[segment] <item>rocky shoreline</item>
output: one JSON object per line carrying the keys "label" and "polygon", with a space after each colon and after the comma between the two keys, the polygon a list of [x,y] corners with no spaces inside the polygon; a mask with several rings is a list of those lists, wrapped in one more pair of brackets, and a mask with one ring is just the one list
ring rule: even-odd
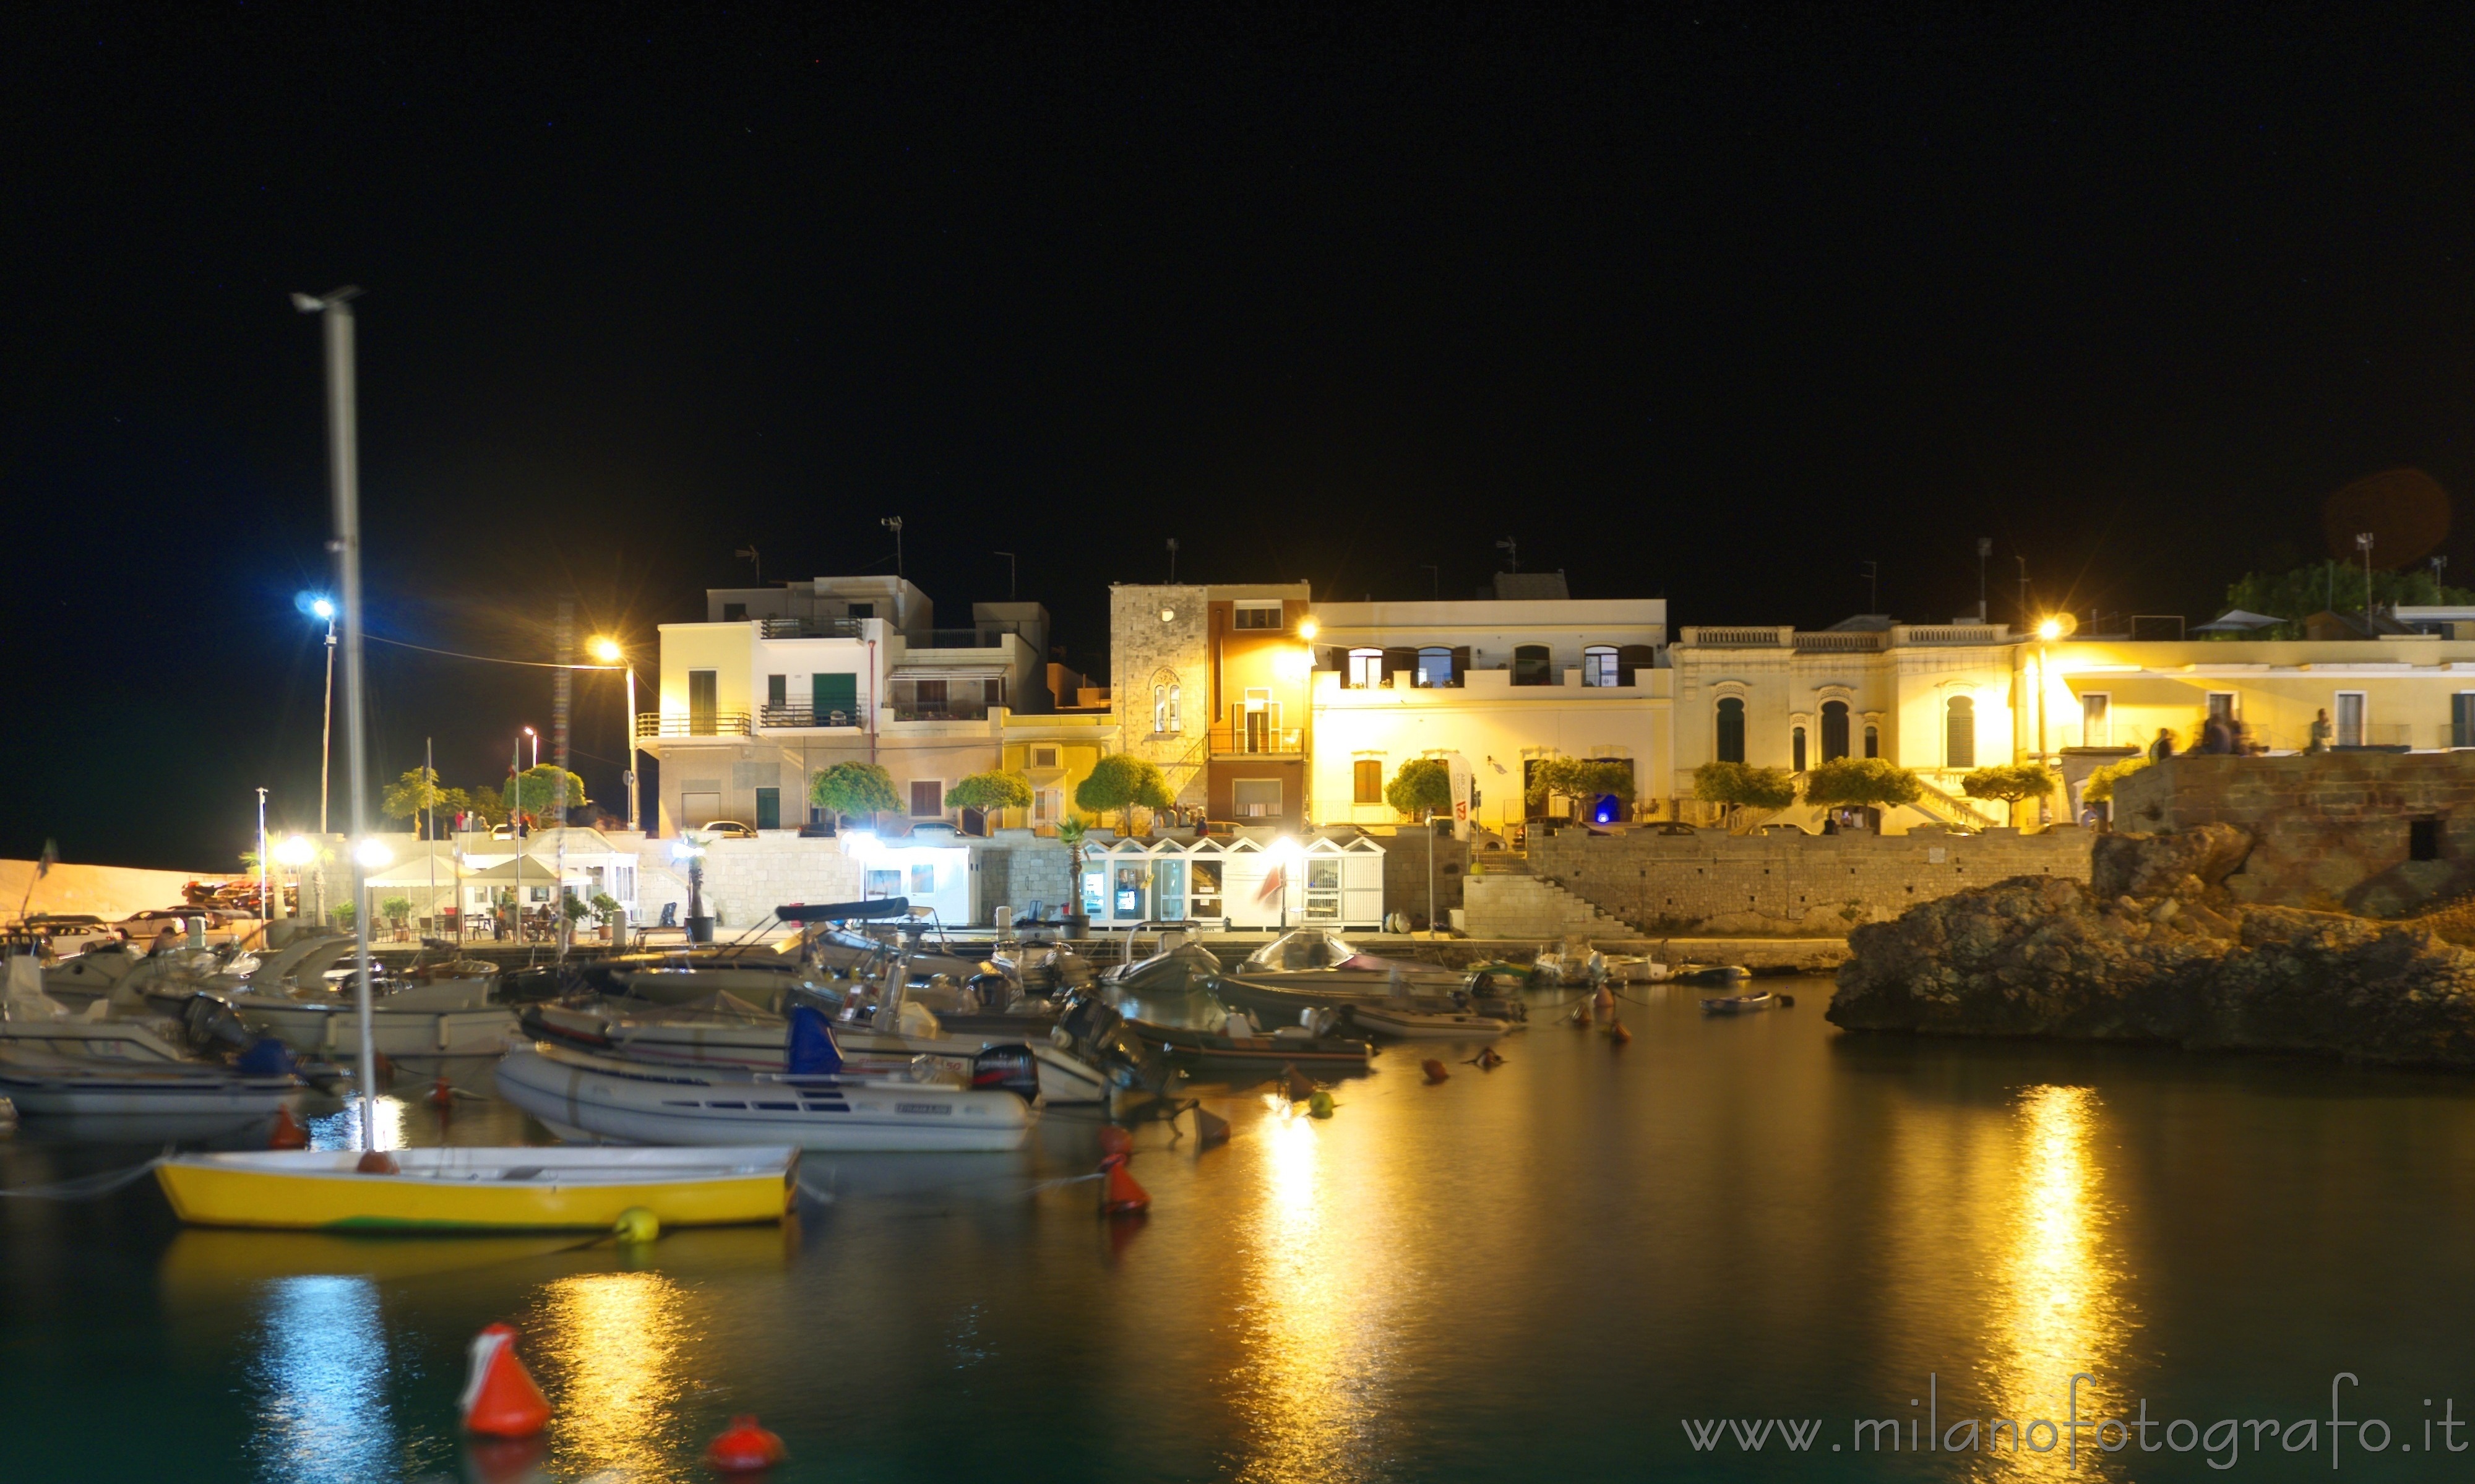
{"label": "rocky shoreline", "polygon": [[1894,921],[1855,929],[1826,1018],[1847,1029],[1949,1034],[2162,1042],[2189,1048],[2304,1052],[2381,1063],[2475,1068],[2475,952],[2445,941],[2421,925],[2233,901],[2220,885],[2248,852],[2249,839],[2231,826],[2212,825],[2168,836],[2112,835],[2099,839],[2090,884],[2046,877],[2015,878],[1920,905]]}

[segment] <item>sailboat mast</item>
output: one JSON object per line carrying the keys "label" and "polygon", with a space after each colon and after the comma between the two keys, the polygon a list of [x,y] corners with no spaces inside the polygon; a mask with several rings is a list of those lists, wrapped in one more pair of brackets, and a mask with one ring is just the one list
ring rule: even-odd
{"label": "sailboat mast", "polygon": [[360,290],[346,286],[316,300],[295,295],[296,308],[323,314],[334,550],[341,599],[349,810],[347,817],[355,941],[355,999],[360,1037],[359,1072],[363,1150],[377,1150],[376,1105],[377,1097],[369,912],[366,906],[366,864],[362,858],[368,805],[366,707],[358,506],[353,299]]}

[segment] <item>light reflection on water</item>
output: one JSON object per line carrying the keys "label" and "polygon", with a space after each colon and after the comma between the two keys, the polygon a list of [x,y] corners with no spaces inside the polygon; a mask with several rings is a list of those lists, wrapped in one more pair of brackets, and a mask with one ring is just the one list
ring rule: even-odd
{"label": "light reflection on water", "polygon": [[[362,1099],[353,1094],[338,1111],[309,1121],[310,1148],[322,1151],[350,1151],[363,1148],[360,1132]],[[407,1104],[403,1098],[383,1093],[377,1098],[376,1131],[379,1150],[405,1148],[404,1125]]]}
{"label": "light reflection on water", "polygon": [[[2042,1084],[2022,1091],[2006,1158],[2008,1204],[1997,1208],[2000,1235],[1988,1350],[1980,1369],[1984,1394],[1999,1415],[2026,1423],[2035,1419],[2065,1420],[2071,1413],[2070,1376],[2078,1372],[2093,1376],[2077,1392],[2081,1418],[2116,1410],[2132,1391],[2121,1373],[2135,1318],[2126,1295],[2128,1280],[2110,1232],[2111,1211],[2103,1190],[2103,1170],[2093,1155],[2100,1103],[2094,1089]],[[2045,1452],[2005,1448],[1986,1475],[2042,1478],[2084,1477],[2099,1468],[2100,1455],[2084,1441],[2074,1463],[2066,1445]]]}
{"label": "light reflection on water", "polygon": [[260,1331],[255,1338],[251,1379],[262,1397],[249,1443],[258,1477],[286,1484],[348,1484],[394,1476],[398,1463],[396,1432],[388,1402],[388,1346],[376,1283],[367,1277],[316,1276],[280,1278],[266,1284]]}
{"label": "light reflection on water", "polygon": [[685,1424],[678,1408],[684,1390],[679,1351],[685,1335],[679,1286],[657,1271],[580,1273],[551,1282],[541,1295],[542,1332],[537,1349],[555,1408],[551,1434],[563,1467],[581,1473],[612,1470],[636,1482],[683,1478]]}

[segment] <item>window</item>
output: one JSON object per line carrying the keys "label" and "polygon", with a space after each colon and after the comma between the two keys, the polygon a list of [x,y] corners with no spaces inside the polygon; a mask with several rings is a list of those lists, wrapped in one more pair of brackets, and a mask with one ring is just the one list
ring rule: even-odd
{"label": "window", "polygon": [[1850,713],[1846,701],[1833,699],[1825,701],[1821,709],[1821,730],[1822,761],[1826,763],[1848,758],[1850,750]]}
{"label": "window", "polygon": [[847,605],[846,612],[848,618],[855,620],[871,619],[875,616],[873,602],[852,602]]}
{"label": "window", "polygon": [[1242,819],[1279,817],[1283,812],[1283,787],[1280,779],[1238,779],[1234,781],[1234,800],[1237,816]]}
{"label": "window", "polygon": [[1722,696],[1716,704],[1716,756],[1718,761],[1740,764],[1746,762],[1746,732],[1745,702],[1740,696]]}
{"label": "window", "polygon": [[1181,689],[1177,674],[1164,669],[1156,671],[1152,683],[1152,730],[1155,735],[1170,735],[1182,732],[1181,706]]}
{"label": "window", "polygon": [[1197,860],[1190,863],[1192,879],[1191,891],[1187,908],[1188,915],[1196,918],[1216,917],[1222,915],[1222,887],[1223,862],[1215,860]]}
{"label": "window", "polygon": [[1807,729],[1799,724],[1792,729],[1791,738],[1792,770],[1801,773],[1807,770]]}
{"label": "window", "polygon": [[2442,860],[2442,820],[2438,815],[2428,815],[2410,818],[2410,860],[2418,862]]}
{"label": "window", "polygon": [[936,892],[936,867],[934,863],[919,863],[909,866],[908,893],[915,896],[930,896]]}
{"label": "window", "polygon": [[1055,788],[1041,788],[1034,791],[1033,819],[1035,824],[1054,823],[1059,817],[1059,807],[1062,797],[1062,790]]}
{"label": "window", "polygon": [[2455,693],[2452,697],[2451,718],[2451,746],[2457,748],[2475,747],[2475,693]]}
{"label": "window", "polygon": [[2365,743],[2366,693],[2361,692],[2337,692],[2336,746],[2359,747]]}
{"label": "window", "polygon": [[693,669],[688,672],[689,727],[691,735],[710,736],[716,733],[718,715],[718,671],[711,669]]}
{"label": "window", "polygon": [[1182,731],[1182,725],[1180,718],[1180,687],[1174,683],[1168,687],[1167,697],[1167,732],[1178,733]]}
{"label": "window", "polygon": [[1156,735],[1167,732],[1167,708],[1166,695],[1167,688],[1164,685],[1155,685],[1153,689],[1153,718],[1152,730]]}
{"label": "window", "polygon": [[1546,645],[1520,645],[1513,650],[1510,683],[1515,686],[1546,686],[1554,684],[1551,650]]}
{"label": "window", "polygon": [[1973,768],[1975,765],[1975,720],[1973,697],[1956,694],[1948,700],[1946,714],[1946,766],[1952,768]]}
{"label": "window", "polygon": [[723,621],[728,622],[745,621],[748,619],[747,606],[745,602],[724,602],[723,606]]}
{"label": "window", "polygon": [[1377,759],[1359,759],[1353,763],[1354,790],[1354,803],[1361,805],[1379,804],[1383,802],[1383,764]]}
{"label": "window", "polygon": [[1181,860],[1160,860],[1153,864],[1153,915],[1155,920],[1183,920],[1187,915],[1185,883],[1187,863]]}
{"label": "window", "polygon": [[1417,656],[1416,684],[1422,688],[1441,688],[1457,685],[1453,652],[1450,648],[1427,647],[1419,650]]}
{"label": "window", "polygon": [[1241,750],[1250,753],[1268,753],[1280,750],[1280,706],[1271,700],[1269,688],[1249,688],[1243,693]]}
{"label": "window", "polygon": [[917,818],[941,817],[943,812],[942,780],[915,780],[910,785],[910,815]]}
{"label": "window", "polygon": [[1619,679],[1619,658],[1617,649],[1612,646],[1588,646],[1583,650],[1582,683],[1585,687],[1611,687],[1630,683],[1629,679]]}
{"label": "window", "polygon": [[1031,766],[1039,768],[1057,768],[1060,765],[1060,749],[1055,746],[1035,746],[1030,749]]}
{"label": "window", "polygon": [[755,813],[754,827],[760,830],[777,829],[781,827],[780,788],[758,788],[755,791]]}
{"label": "window", "polygon": [[2087,693],[2080,697],[2082,714],[2082,744],[2088,746],[2111,746],[2110,693]]}
{"label": "window", "polygon": [[2231,723],[2239,716],[2236,693],[2228,692],[2211,692],[2206,693],[2206,713],[2209,718]]}
{"label": "window", "polygon": [[1242,601],[1235,604],[1232,626],[1238,629],[1275,630],[1283,627],[1283,608],[1279,600],[1265,602],[1260,601]]}
{"label": "window", "polygon": [[1644,645],[1622,645],[1618,654],[1617,685],[1631,686],[1635,684],[1637,670],[1655,669],[1656,655],[1654,646]]}
{"label": "window", "polygon": [[787,674],[770,674],[767,679],[767,704],[772,707],[781,707],[787,705]]}
{"label": "window", "polygon": [[920,679],[914,682],[914,698],[916,708],[922,714],[942,711],[947,706],[949,682],[943,679]]}
{"label": "window", "polygon": [[1385,672],[1383,650],[1374,648],[1360,648],[1349,650],[1346,687],[1359,689],[1381,688]]}
{"label": "window", "polygon": [[1868,759],[1879,758],[1879,730],[1876,725],[1868,723],[1863,730],[1863,756]]}
{"label": "window", "polygon": [[1306,870],[1304,918],[1312,921],[1338,921],[1341,915],[1341,862],[1336,859],[1310,858],[1305,862]]}
{"label": "window", "polygon": [[890,898],[902,894],[902,872],[897,868],[871,868],[865,872],[864,895],[868,898]]}

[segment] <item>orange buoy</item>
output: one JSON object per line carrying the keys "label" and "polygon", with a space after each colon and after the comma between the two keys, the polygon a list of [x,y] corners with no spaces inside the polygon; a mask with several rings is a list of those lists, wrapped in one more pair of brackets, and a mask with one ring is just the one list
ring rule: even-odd
{"label": "orange buoy", "polygon": [[1603,1016],[1612,1015],[1614,1011],[1614,998],[1610,989],[1603,983],[1598,988],[1591,1002],[1594,1013]]}
{"label": "orange buoy", "polygon": [[1491,1047],[1484,1047],[1468,1062],[1480,1067],[1483,1071],[1491,1071],[1497,1066],[1503,1064],[1506,1058]]}
{"label": "orange buoy", "polygon": [[1429,1058],[1422,1061],[1421,1066],[1427,1083],[1435,1083],[1449,1079],[1450,1073],[1439,1059]]}
{"label": "orange buoy", "polygon": [[1193,1108],[1199,1148],[1210,1148],[1227,1142],[1231,1136],[1231,1125],[1229,1120],[1212,1112],[1197,1104]]}
{"label": "orange buoy", "polygon": [[704,1457],[709,1466],[723,1472],[752,1472],[769,1468],[787,1459],[787,1450],[778,1435],[761,1427],[753,1415],[741,1415],[733,1418],[729,1426],[708,1445]]}
{"label": "orange buoy", "polygon": [[1114,1125],[1103,1125],[1099,1131],[1098,1141],[1103,1156],[1116,1155],[1130,1158],[1133,1151],[1133,1141],[1130,1131],[1121,1127]]}
{"label": "orange buoy", "polygon": [[1100,1209],[1104,1215],[1116,1216],[1136,1214],[1146,1211],[1151,1202],[1147,1192],[1136,1181],[1127,1169],[1125,1156],[1114,1154],[1103,1157],[1099,1172],[1105,1177]]}
{"label": "orange buoy", "polygon": [[361,1155],[355,1166],[356,1173],[383,1175],[401,1175],[401,1166],[392,1155],[384,1151],[371,1150]]}
{"label": "orange buoy", "polygon": [[269,1149],[286,1150],[306,1148],[309,1143],[309,1133],[288,1107],[278,1109],[268,1142]]}
{"label": "orange buoy", "polygon": [[379,1087],[382,1088],[391,1085],[395,1077],[395,1068],[390,1058],[382,1051],[373,1054],[374,1069]]}
{"label": "orange buoy", "polygon": [[1287,1093],[1291,1102],[1303,1102],[1311,1098],[1315,1090],[1314,1083],[1291,1064],[1284,1064],[1283,1077]]}
{"label": "orange buoy", "polygon": [[1631,1034],[1620,1019],[1610,1025],[1607,1031],[1607,1034],[1612,1044],[1619,1047],[1629,1044],[1632,1038]]}
{"label": "orange buoy", "polygon": [[514,1352],[515,1328],[496,1322],[480,1330],[472,1344],[469,1381],[458,1402],[466,1429],[488,1437],[527,1438],[541,1432],[551,1415],[549,1402]]}
{"label": "orange buoy", "polygon": [[429,1101],[433,1107],[444,1112],[452,1109],[453,1102],[453,1090],[447,1079],[442,1077],[437,1079],[429,1096]]}

